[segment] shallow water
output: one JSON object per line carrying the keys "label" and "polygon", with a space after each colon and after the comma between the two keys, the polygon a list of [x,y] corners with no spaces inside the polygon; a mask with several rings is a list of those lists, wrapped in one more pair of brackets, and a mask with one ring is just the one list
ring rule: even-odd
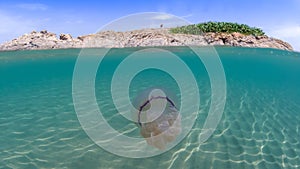
{"label": "shallow water", "polygon": [[[195,55],[185,48],[179,47],[175,48],[165,48],[180,56],[183,61],[190,67],[198,83],[200,96],[200,109],[192,129],[181,142],[169,151],[157,156],[143,159],[136,159],[121,157],[107,152],[92,141],[82,128],[75,113],[72,97],[72,78],[74,66],[80,49],[32,51],[0,52],[0,144],[0,168],[273,168],[300,168],[300,54],[296,53],[272,49],[267,49],[220,47],[216,48],[222,62],[226,76],[227,86],[226,106],[221,120],[212,136],[203,144],[199,143],[198,137],[204,122],[207,116],[210,103],[211,89],[209,77],[202,63]],[[97,102],[109,124],[116,130],[132,137],[140,137],[138,127],[118,114],[114,106],[110,92],[110,85],[112,76],[116,67],[129,53],[138,49],[126,48],[124,49],[113,49],[103,61],[98,71],[95,83]],[[168,91],[179,105],[180,95],[179,87],[171,76],[164,72],[157,70],[148,70],[140,73],[132,80],[129,90],[131,102],[144,90],[155,87],[159,87]]]}

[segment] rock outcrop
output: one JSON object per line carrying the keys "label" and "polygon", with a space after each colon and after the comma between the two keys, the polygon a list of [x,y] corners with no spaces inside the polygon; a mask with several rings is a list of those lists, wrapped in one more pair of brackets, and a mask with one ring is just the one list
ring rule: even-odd
{"label": "rock outcrop", "polygon": [[22,50],[41,49],[47,49],[68,48],[79,48],[82,46],[82,42],[78,39],[74,39],[69,35],[61,34],[61,35],[59,39],[57,38],[56,34],[44,30],[39,32],[33,31],[29,34],[25,34],[16,39],[13,39],[12,41],[4,43],[5,44],[0,45],[0,50]]}
{"label": "rock outcrop", "polygon": [[71,35],[69,34],[60,34],[60,35],[59,39],[62,40],[72,41],[73,39]]}
{"label": "rock outcrop", "polygon": [[286,50],[293,50],[292,46],[286,42],[283,41],[278,39],[267,37],[269,36],[261,36],[245,35],[238,33],[233,33],[229,34],[223,33],[206,33],[204,36],[208,43],[208,44],[213,45],[225,45],[232,46],[251,47],[271,48],[274,48]]}
{"label": "rock outcrop", "polygon": [[56,34],[46,31],[46,30],[38,32],[34,31],[29,34],[26,34],[18,38],[0,45],[0,50],[19,50],[42,49],[74,48],[90,48],[94,47],[115,48],[149,46],[196,46],[221,45],[251,47],[276,48],[286,50],[293,50],[291,45],[278,39],[262,36],[245,35],[238,33],[233,33],[229,34],[225,33],[206,33],[202,35],[178,34],[170,33],[169,29],[159,28],[161,29],[147,29],[123,32],[106,31],[74,38],[69,34],[60,34],[58,38]]}

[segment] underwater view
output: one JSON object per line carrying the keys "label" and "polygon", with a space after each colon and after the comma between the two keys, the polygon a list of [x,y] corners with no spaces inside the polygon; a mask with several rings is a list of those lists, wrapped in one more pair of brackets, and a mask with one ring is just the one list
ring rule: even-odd
{"label": "underwater view", "polygon": [[[94,78],[90,83],[95,88],[90,91],[85,90],[85,83],[89,79],[82,78],[82,86],[76,89],[74,76],[79,57],[83,50],[71,49],[16,51],[0,52],[0,168],[70,168],[75,169],[87,168],[91,169],[102,168],[212,168],[231,168],[236,169],[245,168],[249,169],[254,168],[260,169],[269,168],[300,168],[300,53],[275,49],[231,47],[214,47],[223,67],[226,80],[225,90],[226,94],[224,109],[216,128],[206,140],[202,141],[200,135],[208,115],[213,95],[213,87],[210,75],[201,59],[191,50],[187,47],[161,47],[156,52],[144,50],[141,54],[137,52],[145,48],[132,48],[110,49],[97,67]],[[185,72],[179,68],[173,67],[176,79],[165,71],[150,67],[132,76],[128,90],[129,98],[124,97],[124,88],[128,78],[121,73],[118,77],[114,76],[117,69],[130,54],[135,53],[139,60],[132,67],[145,63],[149,63],[149,58],[156,60],[163,65],[169,64],[168,55],[165,50],[177,56],[190,69]],[[168,109],[168,114],[151,122],[175,124],[171,132],[156,140],[151,137],[166,130],[151,129],[166,126],[142,121],[153,117],[148,116],[143,110],[150,109],[147,104],[161,104],[156,100],[163,100]],[[107,130],[101,126],[108,123],[119,135],[139,139],[138,142],[127,143],[123,145],[122,140],[116,143]],[[100,110],[104,120],[98,123],[98,117],[84,123],[82,119],[90,113],[97,112],[95,107]],[[186,80],[188,71],[192,74],[197,85],[193,84]],[[159,88],[159,96],[148,98],[150,92]],[[95,95],[95,105],[87,95],[88,91]],[[109,152],[110,147],[116,151],[125,149],[123,154]],[[83,59],[87,62],[93,62],[93,57],[87,56]],[[139,112],[132,108],[128,108],[127,98]],[[86,54],[95,53],[94,49],[84,49]],[[93,130],[99,133],[93,136],[87,130]],[[128,117],[137,119],[131,122]],[[183,82],[183,87],[176,82]],[[198,100],[193,98],[199,94]],[[205,57],[210,58],[209,52]],[[201,50],[206,48],[196,47]],[[186,102],[181,101],[186,98]],[[80,75],[85,77],[84,73]],[[104,147],[100,146],[105,143]]]}

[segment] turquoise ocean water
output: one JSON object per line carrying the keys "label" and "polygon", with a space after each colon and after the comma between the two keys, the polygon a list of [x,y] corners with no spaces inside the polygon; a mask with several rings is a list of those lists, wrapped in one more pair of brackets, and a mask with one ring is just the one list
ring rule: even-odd
{"label": "turquoise ocean water", "polygon": [[[271,49],[216,47],[226,74],[227,88],[227,96],[225,109],[221,120],[214,134],[204,144],[199,144],[198,136],[208,113],[208,109],[210,104],[211,86],[208,75],[202,62],[189,50],[183,47],[175,47],[171,48],[164,48],[177,54],[191,69],[199,86],[200,100],[200,109],[192,129],[184,139],[171,150],[157,156],[143,159],[136,159],[121,157],[105,151],[91,140],[81,127],[74,109],[72,97],[72,78],[74,66],[80,49],[28,51],[0,52],[0,168],[143,168],[231,168],[235,169],[244,168],[268,168],[272,169],[281,168],[300,168],[300,53]],[[96,96],[98,104],[109,124],[116,130],[132,137],[139,137],[139,128],[133,123],[121,117],[115,109],[110,92],[110,85],[112,76],[119,63],[130,53],[139,48],[126,48],[124,49],[112,49],[104,59],[99,68],[95,82]],[[141,92],[154,87],[160,87],[169,91],[175,101],[180,98],[179,88],[174,79],[166,73],[155,69],[150,69],[139,73],[133,78],[129,90],[132,103]]]}

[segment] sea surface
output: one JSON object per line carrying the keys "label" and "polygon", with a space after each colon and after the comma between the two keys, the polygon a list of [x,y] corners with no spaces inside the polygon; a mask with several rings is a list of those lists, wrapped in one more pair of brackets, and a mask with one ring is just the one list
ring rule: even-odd
{"label": "sea surface", "polygon": [[[199,140],[199,135],[206,119],[211,101],[211,80],[205,66],[199,57],[189,49],[184,47],[168,47],[160,49],[169,51],[178,56],[191,70],[199,88],[199,110],[192,128],[180,143],[164,153],[148,158],[130,158],[116,155],[98,146],[83,129],[75,111],[72,93],[72,84],[74,68],[81,49],[24,51],[0,52],[0,168],[70,168],[74,169],[119,168],[199,168],[203,169],[210,168],[220,169],[225,168],[241,169],[268,168],[272,169],[287,168],[300,168],[300,53],[271,49],[220,47],[214,49],[217,53],[223,66],[226,77],[226,102],[221,119],[211,137],[202,144]],[[131,137],[141,138],[138,125],[120,115],[115,107],[111,91],[112,78],[117,67],[128,55],[144,48],[125,48],[123,49],[111,49],[103,59],[99,66],[95,80],[95,96],[99,107],[108,123],[118,132]],[[153,88],[159,88],[167,91],[168,95],[180,106],[180,87],[174,78],[166,72],[156,69],[147,69],[137,74],[132,79],[129,89],[129,97],[133,104],[146,91]],[[150,59],[151,52],[143,57]],[[184,92],[192,93],[196,91],[188,90]],[[91,106],[86,102],[87,107]]]}

